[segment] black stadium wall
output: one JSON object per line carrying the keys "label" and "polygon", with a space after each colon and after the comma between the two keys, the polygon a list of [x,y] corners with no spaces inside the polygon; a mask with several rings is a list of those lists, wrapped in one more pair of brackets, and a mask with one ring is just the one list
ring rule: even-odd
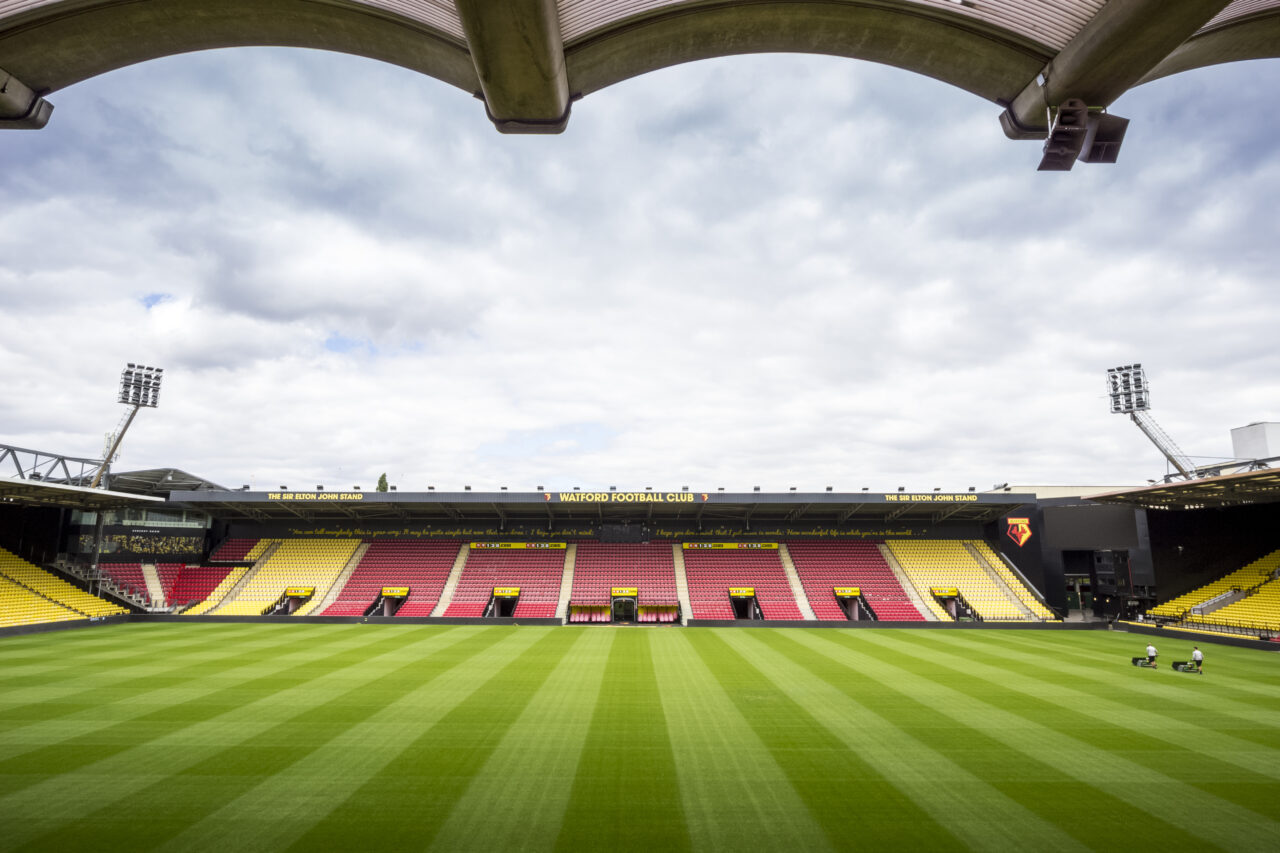
{"label": "black stadium wall", "polygon": [[41,565],[53,562],[61,549],[60,534],[69,511],[61,508],[37,506],[11,505],[0,512],[0,546],[26,560]]}
{"label": "black stadium wall", "polygon": [[1245,506],[1188,510],[1150,510],[1146,514],[1151,539],[1155,573],[1161,602],[1176,597],[1280,548],[1280,504],[1258,504]]}

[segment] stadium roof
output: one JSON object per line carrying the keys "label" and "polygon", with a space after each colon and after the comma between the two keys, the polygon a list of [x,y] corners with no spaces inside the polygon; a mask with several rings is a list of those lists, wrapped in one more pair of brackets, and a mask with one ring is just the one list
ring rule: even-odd
{"label": "stadium roof", "polygon": [[1035,500],[1033,495],[1008,493],[824,493],[626,492],[385,492],[284,491],[276,492],[203,492],[170,495],[171,502],[224,519],[416,523],[474,521],[533,524],[585,521],[604,524],[691,523],[736,523],[759,527],[783,524],[828,525],[904,522],[991,521]]}
{"label": "stadium roof", "polygon": [[76,509],[92,512],[125,507],[142,507],[158,508],[164,505],[164,499],[160,497],[139,495],[72,485],[20,478],[0,477],[0,504],[27,506],[43,506]]}
{"label": "stadium roof", "polygon": [[228,491],[225,487],[175,468],[161,468],[110,474],[110,487],[117,491],[158,496],[165,496],[172,492],[203,491]]}
{"label": "stadium roof", "polygon": [[1280,469],[1265,469],[1257,471],[1240,472],[1195,480],[1159,484],[1141,488],[1089,496],[1090,501],[1127,504],[1145,508],[1190,509],[1233,506],[1243,504],[1280,502]]}
{"label": "stadium roof", "polygon": [[699,59],[760,52],[800,52],[834,55],[889,64],[945,81],[1007,108],[1001,122],[1014,138],[1046,138],[1054,110],[1068,101],[1081,102],[1095,115],[1136,84],[1177,72],[1219,63],[1280,55],[1280,0],[699,0],[184,0],[3,0],[0,9],[0,126],[41,127],[53,109],[42,97],[89,77],[148,59],[196,50],[247,45],[283,45],[333,50],[365,56],[416,70],[479,96],[498,129],[509,132],[558,132],[566,126],[572,100],[649,71]]}

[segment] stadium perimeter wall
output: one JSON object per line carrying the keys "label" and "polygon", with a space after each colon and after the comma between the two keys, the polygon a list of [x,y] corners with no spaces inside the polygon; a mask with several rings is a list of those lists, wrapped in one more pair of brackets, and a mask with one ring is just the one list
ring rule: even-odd
{"label": "stadium perimeter wall", "polygon": [[1157,637],[1165,640],[1190,643],[1211,643],[1280,653],[1280,643],[1270,641],[1183,629],[1167,628],[1161,626],[1119,621],[1117,628],[1126,632]]}

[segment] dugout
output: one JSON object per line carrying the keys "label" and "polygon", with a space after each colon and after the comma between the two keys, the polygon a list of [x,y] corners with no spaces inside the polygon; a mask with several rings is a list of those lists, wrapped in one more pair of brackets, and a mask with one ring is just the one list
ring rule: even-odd
{"label": "dugout", "polygon": [[860,587],[833,587],[833,593],[842,611],[848,621],[877,621],[878,618],[864,596]]}
{"label": "dugout", "polygon": [[277,600],[263,611],[263,615],[270,616],[290,616],[314,597],[315,587],[287,587]]}
{"label": "dugout", "polygon": [[494,587],[488,603],[482,615],[486,618],[513,618],[520,595],[520,587]]}
{"label": "dugout", "polygon": [[392,617],[403,606],[411,591],[409,587],[384,587],[372,603],[364,612],[364,616],[375,616]]}
{"label": "dugout", "polygon": [[728,594],[735,620],[763,620],[763,616],[753,587],[729,587]]}

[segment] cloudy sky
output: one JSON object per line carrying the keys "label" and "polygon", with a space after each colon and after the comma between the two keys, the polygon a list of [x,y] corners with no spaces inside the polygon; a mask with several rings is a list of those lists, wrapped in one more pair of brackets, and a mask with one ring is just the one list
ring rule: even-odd
{"label": "cloudy sky", "polygon": [[112,73],[57,93],[47,130],[0,133],[1,443],[94,457],[126,410],[113,399],[121,367],[134,360],[167,368],[161,406],[134,422],[116,470],[176,466],[232,487],[371,486],[382,471],[403,490],[591,487],[919,489],[1039,483],[1140,484],[1165,472],[1163,459],[1134,426],[1107,412],[1105,368],[1140,360],[1149,370],[1156,417],[1192,457],[1230,457],[1230,428],[1280,417],[1280,349],[1277,345],[1280,163],[1270,103],[1280,81],[1280,61],[1227,66],[1160,81],[1128,93],[1112,110],[1133,120],[1119,165],[1037,174],[1040,144],[1005,140],[993,105],[939,82],[868,63],[809,56],[747,56],[666,69],[581,100],[563,136],[499,136],[475,99],[438,81],[368,60],[309,51],[252,49],[173,57]]}

